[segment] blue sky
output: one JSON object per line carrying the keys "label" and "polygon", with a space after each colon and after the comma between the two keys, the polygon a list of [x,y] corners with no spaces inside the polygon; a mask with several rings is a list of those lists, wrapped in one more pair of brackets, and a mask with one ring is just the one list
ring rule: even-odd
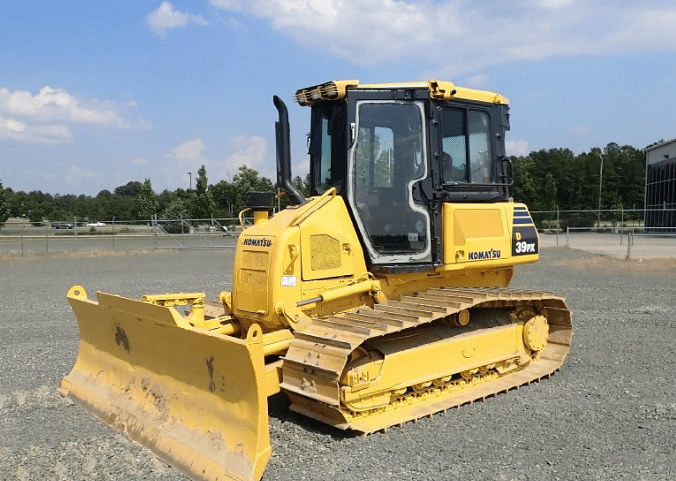
{"label": "blue sky", "polygon": [[464,86],[500,92],[510,100],[512,129],[507,138],[509,154],[520,155],[546,148],[569,148],[578,154],[611,142],[642,148],[655,141],[676,137],[676,5],[671,1],[616,2],[604,0],[491,0],[480,2],[465,0],[324,0],[76,1],[23,1],[4,4],[0,18],[0,181],[15,190],[96,195],[100,191],[150,177],[155,190],[187,188],[191,172],[193,185],[198,167],[205,164],[210,184],[233,177],[243,163],[274,180],[274,93],[283,98],[289,106],[294,176],[307,174],[306,136],[310,111],[292,103],[295,89],[335,79],[358,79],[362,82],[385,82],[439,78]]}

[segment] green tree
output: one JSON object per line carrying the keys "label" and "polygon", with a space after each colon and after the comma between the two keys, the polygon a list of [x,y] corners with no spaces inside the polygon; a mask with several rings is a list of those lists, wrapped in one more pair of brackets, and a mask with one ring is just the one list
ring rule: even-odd
{"label": "green tree", "polygon": [[143,220],[152,219],[154,215],[158,213],[159,207],[159,203],[157,196],[153,190],[150,179],[146,178],[140,189],[137,199],[137,212],[139,219]]}
{"label": "green tree", "polygon": [[31,222],[40,223],[45,219],[54,220],[66,220],[66,218],[61,216],[55,209],[54,199],[51,194],[45,194],[40,191],[31,191],[27,194],[26,203],[26,212]]}
{"label": "green tree", "polygon": [[28,195],[23,191],[18,191],[13,193],[11,197],[10,201],[11,217],[23,217],[27,215],[27,201]]}
{"label": "green tree", "polygon": [[221,180],[216,184],[211,186],[210,188],[216,208],[216,216],[221,217],[228,217],[237,213],[235,210],[235,186],[229,183],[225,180]]}
{"label": "green tree", "polygon": [[[526,157],[513,158],[515,170],[515,183],[512,191],[515,199],[528,205],[531,210],[552,210],[557,204],[561,210],[574,210],[593,209],[598,206],[599,180],[602,159],[603,157],[602,209],[616,209],[620,203],[625,210],[642,204],[644,195],[645,153],[630,146],[621,147],[615,143],[609,143],[604,149],[596,148],[576,156],[568,149],[552,149],[533,152]],[[556,194],[552,194],[555,185]]]}
{"label": "green tree", "polygon": [[305,179],[299,176],[297,176],[293,179],[293,183],[296,188],[306,197],[310,197],[309,186],[309,173]]}
{"label": "green tree", "polygon": [[0,180],[0,229],[9,218],[10,216],[10,207],[8,197],[3,186]]}
{"label": "green tree", "polygon": [[552,211],[556,209],[557,201],[557,186],[554,177],[551,172],[548,172],[545,177],[545,181],[542,198],[541,204],[544,210]]}
{"label": "green tree", "polygon": [[203,219],[210,218],[214,212],[214,202],[211,191],[209,188],[207,179],[205,166],[203,164],[198,171],[198,174],[196,183],[195,196],[192,202],[192,217],[196,219]]}
{"label": "green tree", "polygon": [[184,201],[179,198],[175,198],[168,206],[161,215],[161,219],[164,220],[163,227],[167,232],[176,233],[183,232],[184,226],[183,220],[188,218],[188,210]]}
{"label": "green tree", "polygon": [[131,181],[126,184],[118,187],[114,189],[114,194],[123,196],[132,197],[137,197],[140,192],[142,185],[139,181]]}
{"label": "green tree", "polygon": [[534,160],[531,156],[524,157],[512,158],[515,171],[515,182],[512,190],[512,194],[515,200],[526,204],[532,210],[539,210],[539,205],[536,205],[538,194],[537,185],[533,178],[535,173],[534,164]]}
{"label": "green tree", "polygon": [[158,211],[163,212],[167,208],[174,198],[174,193],[165,188],[157,197],[159,203],[159,207]]}

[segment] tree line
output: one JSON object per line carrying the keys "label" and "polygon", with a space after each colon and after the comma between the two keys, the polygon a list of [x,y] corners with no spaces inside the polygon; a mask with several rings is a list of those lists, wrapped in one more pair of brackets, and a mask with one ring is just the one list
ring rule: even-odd
{"label": "tree line", "polygon": [[[147,220],[156,215],[160,219],[197,219],[233,217],[245,207],[244,199],[246,192],[275,190],[273,183],[253,169],[243,165],[230,182],[222,180],[215,184],[208,184],[205,166],[199,168],[195,190],[177,189],[173,191],[165,190],[157,195],[153,190],[150,178],[143,182],[131,181],[110,191],[103,190],[93,197],[85,195],[53,195],[39,191],[26,192],[4,188],[0,181],[0,225],[10,217],[28,218],[32,222],[85,220],[107,221],[116,220]],[[587,152],[576,155],[569,149],[551,149],[531,152],[528,156],[512,157],[516,179],[511,193],[516,201],[525,203],[533,211],[576,210],[597,209],[599,200],[599,184],[601,184],[601,209],[642,209],[644,200],[645,178],[645,152],[631,146],[609,143],[604,149],[594,148]],[[293,182],[307,196],[307,182],[297,176]]]}
{"label": "tree line", "polygon": [[99,221],[148,220],[155,216],[159,219],[192,219],[227,218],[235,216],[245,207],[245,193],[251,191],[259,191],[276,190],[271,181],[265,177],[260,176],[256,170],[242,165],[230,183],[224,180],[209,185],[204,165],[198,171],[195,189],[188,190],[179,188],[174,191],[165,190],[160,193],[154,193],[150,178],[143,182],[132,181],[117,187],[113,191],[103,190],[95,196],[80,194],[53,195],[39,191],[14,191],[10,188],[3,188],[0,181],[0,225],[10,217],[25,218],[35,223],[79,220]]}
{"label": "tree line", "polygon": [[571,210],[597,209],[599,204],[599,191],[601,195],[601,210],[642,209],[644,204],[645,182],[645,152],[628,145],[620,146],[615,143],[609,143],[604,149],[594,148],[587,152],[575,156],[570,149],[557,149],[541,150],[522,157],[512,157],[515,173],[515,181],[512,193],[515,200],[527,204],[530,210],[537,211]]}

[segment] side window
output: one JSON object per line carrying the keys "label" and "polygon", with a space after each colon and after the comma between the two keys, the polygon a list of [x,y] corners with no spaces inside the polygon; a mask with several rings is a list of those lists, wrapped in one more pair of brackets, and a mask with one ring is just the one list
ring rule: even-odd
{"label": "side window", "polygon": [[491,177],[490,126],[488,114],[484,112],[457,108],[449,108],[442,111],[442,170],[444,183],[448,184],[471,183],[486,184],[492,181]]}
{"label": "side window", "polygon": [[469,183],[467,175],[467,153],[465,119],[465,111],[460,109],[448,109],[443,111],[442,118],[442,127],[443,131],[442,144],[442,164],[443,178],[445,183]]}
{"label": "side window", "polygon": [[468,111],[468,127],[469,145],[470,163],[471,167],[470,178],[470,182],[487,184],[491,182],[491,159],[489,129],[490,128],[488,115],[484,112],[474,111]]}
{"label": "side window", "polygon": [[331,161],[331,136],[328,130],[328,117],[321,117],[321,143],[319,180],[317,184],[317,190],[320,194],[329,189],[332,184]]}
{"label": "side window", "polygon": [[332,105],[328,106],[319,104],[312,107],[312,127],[310,135],[309,151],[311,158],[310,172],[311,176],[311,191],[312,195],[322,194],[332,187],[336,187],[339,193],[343,189],[346,175],[345,148],[346,111],[345,105]]}

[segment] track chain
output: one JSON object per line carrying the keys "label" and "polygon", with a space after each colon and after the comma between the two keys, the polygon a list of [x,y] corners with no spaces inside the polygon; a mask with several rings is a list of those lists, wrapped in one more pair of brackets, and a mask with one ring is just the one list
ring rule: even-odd
{"label": "track chain", "polygon": [[433,322],[471,308],[512,308],[520,304],[535,305],[547,317],[550,328],[548,343],[537,362],[532,362],[525,368],[468,390],[469,398],[465,394],[454,397],[454,402],[429,403],[429,409],[416,410],[415,415],[402,413],[403,422],[517,387],[549,375],[560,367],[569,351],[572,334],[571,316],[563,298],[547,292],[499,288],[432,288],[384,305],[376,304],[373,308],[362,307],[352,312],[338,314],[315,320],[306,331],[296,333],[284,359],[283,370],[284,379],[281,386],[291,397],[293,409],[341,428],[349,428],[366,433],[388,427],[377,422],[377,416],[367,422],[351,422],[341,408],[339,380],[352,351],[368,340]]}

